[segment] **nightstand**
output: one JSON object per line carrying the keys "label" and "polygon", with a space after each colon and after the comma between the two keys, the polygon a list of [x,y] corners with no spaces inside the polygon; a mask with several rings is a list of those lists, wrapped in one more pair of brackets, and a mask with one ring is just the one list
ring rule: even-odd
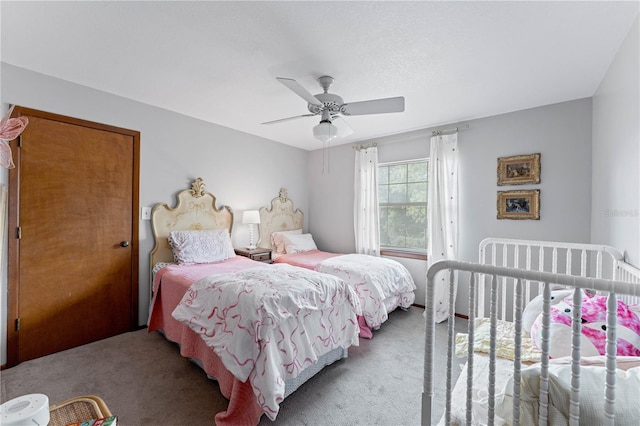
{"label": "nightstand", "polygon": [[273,263],[273,260],[271,258],[271,254],[272,250],[267,248],[258,248],[254,249],[240,248],[235,248],[235,253],[238,255],[247,257],[253,260],[258,261],[265,263]]}

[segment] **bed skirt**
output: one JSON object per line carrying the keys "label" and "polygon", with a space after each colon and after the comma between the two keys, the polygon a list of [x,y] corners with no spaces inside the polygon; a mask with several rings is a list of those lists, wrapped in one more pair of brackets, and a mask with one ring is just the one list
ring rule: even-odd
{"label": "bed skirt", "polygon": [[[263,412],[256,399],[252,386],[249,382],[241,382],[226,369],[219,358],[212,349],[205,345],[204,341],[194,332],[185,326],[181,332],[191,336],[179,338],[169,338],[163,329],[149,330],[159,332],[169,341],[178,345],[182,356],[189,359],[205,371],[208,378],[218,382],[223,396],[229,400],[229,405],[226,411],[217,413],[215,417],[215,424],[219,426],[245,424],[258,424]],[[303,384],[327,366],[348,356],[348,348],[337,348],[317,358],[319,360],[305,369],[296,377],[285,382],[285,398],[292,394]]]}

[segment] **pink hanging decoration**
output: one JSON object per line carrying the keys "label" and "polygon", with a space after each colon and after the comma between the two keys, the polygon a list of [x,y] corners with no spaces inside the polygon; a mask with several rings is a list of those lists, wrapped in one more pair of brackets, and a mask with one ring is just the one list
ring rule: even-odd
{"label": "pink hanging decoration", "polygon": [[10,169],[15,167],[15,166],[12,160],[12,155],[9,142],[19,136],[24,130],[28,124],[28,117],[23,117],[10,118],[14,107],[13,105],[6,115],[2,119],[0,122],[0,166]]}

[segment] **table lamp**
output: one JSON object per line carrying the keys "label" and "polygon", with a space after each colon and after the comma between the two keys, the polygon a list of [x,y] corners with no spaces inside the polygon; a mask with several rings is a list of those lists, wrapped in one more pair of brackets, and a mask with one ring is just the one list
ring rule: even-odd
{"label": "table lamp", "polygon": [[255,224],[260,224],[260,218],[259,211],[255,210],[249,210],[243,212],[242,223],[249,225],[249,246],[246,247],[250,250],[257,248],[253,241],[253,233]]}

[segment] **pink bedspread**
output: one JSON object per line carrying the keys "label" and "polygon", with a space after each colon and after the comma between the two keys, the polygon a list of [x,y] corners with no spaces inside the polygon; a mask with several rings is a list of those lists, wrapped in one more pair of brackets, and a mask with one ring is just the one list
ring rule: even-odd
{"label": "pink bedspread", "polygon": [[360,337],[371,338],[372,334],[371,330],[377,330],[388,318],[388,313],[399,307],[404,308],[410,307],[414,303],[416,286],[410,273],[402,264],[391,259],[360,254],[338,254],[314,250],[301,253],[279,255],[274,261],[278,263],[285,263],[311,269],[341,278],[351,286],[359,297],[363,318],[359,318],[361,331]]}
{"label": "pink bedspread", "polygon": [[[237,271],[257,266],[257,262],[251,260],[246,257],[238,256],[218,263],[192,265],[188,266],[170,265],[163,268],[156,273],[154,284],[154,293],[148,325],[149,331],[163,330],[168,339],[179,343],[184,332],[185,326],[173,318],[171,314],[182,298],[191,284],[202,278],[210,275]],[[163,285],[159,286],[161,281]]]}
{"label": "pink bedspread", "polygon": [[[149,331],[163,330],[167,338],[180,344],[181,355],[200,359],[205,371],[219,381],[221,392],[230,400],[228,411],[216,414],[216,424],[257,424],[262,414],[275,419],[284,394],[284,381],[296,375],[320,356],[338,347],[346,347],[358,343],[356,317],[358,300],[349,287],[340,279],[326,280],[323,275],[284,265],[266,265],[240,256],[217,264],[165,267],[156,274],[154,299],[149,321]],[[236,290],[223,293],[223,288]],[[215,321],[202,321],[211,316]],[[183,322],[175,320],[172,313]],[[269,282],[264,285],[265,276]]]}

